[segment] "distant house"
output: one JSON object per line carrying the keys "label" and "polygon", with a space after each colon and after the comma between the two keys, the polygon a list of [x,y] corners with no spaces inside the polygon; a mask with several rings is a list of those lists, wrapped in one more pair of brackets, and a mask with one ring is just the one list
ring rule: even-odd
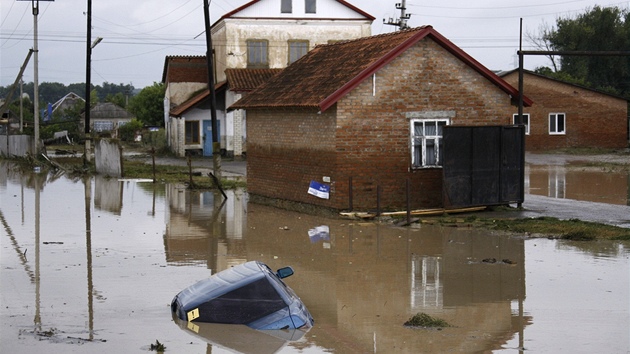
{"label": "distant house", "polygon": [[[112,137],[117,137],[118,132],[118,128],[128,123],[135,118],[131,113],[121,107],[117,106],[116,104],[107,102],[108,103],[98,103],[90,112],[90,131],[97,134],[104,133],[110,133]],[[81,121],[84,125],[84,120]]]}
{"label": "distant house", "polygon": [[[248,192],[251,196],[305,203],[340,210],[347,209],[351,203],[357,209],[374,209],[377,204],[377,191],[380,187],[380,201],[383,208],[402,209],[406,204],[405,181],[410,180],[412,208],[442,207],[442,131],[446,125],[490,126],[511,125],[517,90],[452,43],[429,25],[418,28],[317,47],[229,108],[247,110],[248,152],[247,158]],[[525,105],[532,102],[526,96]]]}
{"label": "distant house", "polygon": [[[374,17],[343,0],[310,0],[306,1],[288,0],[254,0],[224,15],[211,26],[214,58],[213,72],[217,89],[217,115],[221,148],[230,156],[240,157],[246,150],[244,142],[246,137],[244,129],[246,116],[245,112],[237,111],[226,112],[225,108],[240,98],[242,93],[232,92],[228,86],[221,86],[228,81],[226,69],[281,69],[297,60],[317,45],[369,36]],[[170,147],[181,157],[188,151],[199,151],[205,156],[212,156],[211,131],[209,127],[210,113],[196,114],[193,118],[189,113],[171,116],[170,112],[182,112],[180,105],[190,103],[201,90],[207,89],[207,65],[205,56],[170,56],[166,58],[162,81],[166,84],[165,105],[165,124]],[[200,105],[195,109],[208,111],[210,105]]]}
{"label": "distant house", "polygon": [[64,117],[67,110],[73,109],[77,104],[84,104],[85,100],[77,94],[70,92],[60,99],[54,103],[48,103],[47,107],[42,110],[42,120],[45,122],[51,121],[55,113]]}
{"label": "distant house", "polygon": [[[172,147],[178,147],[177,154],[183,156],[187,152],[202,155],[204,151],[212,151],[210,108],[210,93],[208,89],[204,89],[169,112],[170,117],[184,120],[184,127],[172,126],[170,138]],[[221,97],[226,96],[233,102],[236,97],[241,97],[254,89],[274,75],[278,73],[283,69],[226,69],[226,81],[216,86],[216,90]],[[224,151],[229,151],[230,157],[244,155],[246,150],[244,141],[246,137],[244,112],[240,111],[226,116],[224,102],[220,101],[217,105],[218,111],[218,120],[219,130],[227,133],[222,145]],[[234,115],[241,124],[233,124]],[[225,129],[221,129],[221,121],[226,123]]]}
{"label": "distant house", "polygon": [[[526,150],[547,150],[567,148],[608,148],[617,149],[627,147],[629,143],[628,120],[628,102],[623,98],[551,78],[525,70],[523,84],[523,92],[534,101],[533,105],[524,111],[525,122],[527,126],[526,145]],[[518,86],[518,69],[499,74],[511,85]]]}

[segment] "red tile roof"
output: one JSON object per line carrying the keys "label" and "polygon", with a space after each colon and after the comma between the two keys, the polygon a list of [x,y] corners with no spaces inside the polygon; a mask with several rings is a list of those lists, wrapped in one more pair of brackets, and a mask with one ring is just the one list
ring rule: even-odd
{"label": "red tile roof", "polygon": [[[215,92],[228,87],[231,91],[242,92],[248,92],[253,90],[283,70],[281,69],[227,69],[226,72],[227,81],[215,84]],[[207,99],[211,92],[207,89],[200,92],[183,103],[170,111],[170,115],[174,117],[179,117],[187,111]]]}
{"label": "red tile roof", "polygon": [[274,76],[282,71],[282,69],[226,69],[225,72],[228,85],[230,90],[236,92],[251,91],[267,81]]}
{"label": "red tile roof", "polygon": [[165,59],[162,81],[163,83],[184,82],[194,82],[203,83],[208,81],[208,77],[206,55],[202,56],[167,56]]}
{"label": "red tile roof", "polygon": [[[206,89],[199,92],[195,95],[183,103],[176,107],[170,110],[169,114],[173,117],[179,117],[189,110],[210,97],[210,89]],[[215,85],[215,91],[217,91],[224,88],[226,82],[222,82]]]}
{"label": "red tile roof", "polygon": [[[277,107],[313,107],[324,111],[357,86],[365,79],[393,60],[420,40],[430,38],[510,95],[517,97],[518,91],[440,34],[430,26],[423,26],[417,28],[353,40],[318,46],[257,89],[231,106],[230,109],[239,109]],[[525,97],[525,104],[530,105],[532,101]]]}

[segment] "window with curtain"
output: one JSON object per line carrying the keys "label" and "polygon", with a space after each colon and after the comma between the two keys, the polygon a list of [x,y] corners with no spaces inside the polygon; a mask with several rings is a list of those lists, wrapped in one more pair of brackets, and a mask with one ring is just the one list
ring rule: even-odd
{"label": "window with curtain", "polygon": [[289,52],[288,64],[291,64],[306,54],[307,54],[309,46],[309,42],[302,40],[293,40],[288,42]]}
{"label": "window with curtain", "polygon": [[200,138],[199,121],[186,121],[185,124],[185,143],[188,144],[197,144],[200,142]]}
{"label": "window with curtain", "polygon": [[292,13],[292,0],[281,0],[281,13]]}
{"label": "window with curtain", "polygon": [[552,135],[560,135],[565,134],[566,123],[565,120],[565,114],[563,113],[550,113],[549,116],[549,134]]}
{"label": "window with curtain", "polygon": [[316,0],[305,0],[305,13],[309,13],[314,14],[316,13]]}
{"label": "window with curtain", "polygon": [[[530,133],[530,115],[529,113],[525,114],[524,112],[523,117],[523,125],[525,125],[525,131],[526,135],[529,135]],[[516,125],[518,124],[518,114],[514,114],[513,117],[513,124]]]}
{"label": "window with curtain", "polygon": [[269,65],[268,60],[268,40],[247,40],[247,57],[248,61],[247,66],[249,68],[268,68]]}
{"label": "window with curtain", "polygon": [[443,157],[443,127],[449,124],[449,119],[438,119],[430,120],[420,119],[411,121],[412,137],[412,163],[414,168],[431,167],[438,167],[442,165]]}

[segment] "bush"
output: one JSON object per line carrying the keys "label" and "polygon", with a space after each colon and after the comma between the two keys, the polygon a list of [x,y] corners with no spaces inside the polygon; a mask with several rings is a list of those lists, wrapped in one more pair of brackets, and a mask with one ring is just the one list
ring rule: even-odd
{"label": "bush", "polygon": [[137,132],[141,131],[144,125],[140,121],[136,119],[132,119],[130,122],[118,128],[119,137],[121,141],[132,142],[135,140],[135,136]]}

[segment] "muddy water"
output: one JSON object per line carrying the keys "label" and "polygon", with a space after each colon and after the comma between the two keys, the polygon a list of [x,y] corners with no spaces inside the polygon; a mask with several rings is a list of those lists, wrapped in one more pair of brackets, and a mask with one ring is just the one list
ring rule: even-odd
{"label": "muddy water", "polygon": [[[419,228],[396,228],[384,225],[303,215],[248,203],[244,191],[231,191],[225,203],[213,192],[190,192],[178,187],[98,178],[80,179],[16,173],[5,164],[0,166],[1,324],[0,353],[46,353],[146,352],[157,340],[166,346],[166,353],[319,353],[518,352],[598,352],[623,353],[630,350],[629,278],[630,256],[628,244],[605,242],[577,243],[503,236],[480,230],[423,225]],[[241,327],[208,325],[190,326],[172,321],[169,305],[174,295],[185,287],[220,270],[250,260],[260,260],[275,268],[291,265],[297,274],[285,280],[300,296],[317,321],[309,332],[267,334]],[[420,311],[445,320],[454,326],[440,331],[405,328],[402,323]]]}
{"label": "muddy water", "polygon": [[579,200],[620,205],[630,205],[630,173],[626,171],[617,171],[613,170],[603,171],[599,169],[584,167],[580,167],[574,163],[564,163],[560,164],[549,164],[537,165],[531,164],[526,167],[525,183],[526,193],[556,198]]}

